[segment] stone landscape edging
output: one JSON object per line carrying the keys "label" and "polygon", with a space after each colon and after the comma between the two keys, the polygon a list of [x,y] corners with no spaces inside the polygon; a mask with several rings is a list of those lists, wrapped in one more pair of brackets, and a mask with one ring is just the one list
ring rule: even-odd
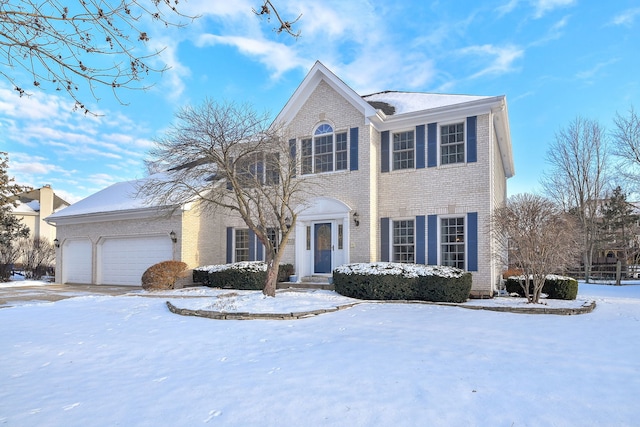
{"label": "stone landscape edging", "polygon": [[572,315],[591,313],[595,309],[596,303],[593,301],[578,308],[521,307],[477,306],[454,303],[448,303],[421,301],[397,300],[388,300],[386,301],[376,300],[358,302],[342,305],[332,308],[307,311],[302,312],[280,313],[225,312],[205,310],[196,310],[176,307],[170,301],[166,301],[166,305],[171,312],[178,315],[199,317],[220,320],[287,320],[307,318],[316,316],[322,314],[330,313],[350,308],[360,304],[371,303],[387,303],[424,304],[452,306],[476,310],[483,310],[501,312],[507,312],[523,314],[539,314]]}

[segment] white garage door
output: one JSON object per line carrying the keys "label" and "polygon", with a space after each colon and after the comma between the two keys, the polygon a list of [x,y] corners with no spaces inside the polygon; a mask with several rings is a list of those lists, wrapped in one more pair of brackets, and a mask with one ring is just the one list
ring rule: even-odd
{"label": "white garage door", "polygon": [[86,238],[81,240],[66,240],[62,246],[62,283],[91,284],[92,274],[92,249],[91,242]]}
{"label": "white garage door", "polygon": [[110,285],[127,285],[140,286],[143,273],[149,267],[159,262],[172,259],[172,243],[169,236],[140,236],[129,238],[107,238],[98,246],[98,283]]}

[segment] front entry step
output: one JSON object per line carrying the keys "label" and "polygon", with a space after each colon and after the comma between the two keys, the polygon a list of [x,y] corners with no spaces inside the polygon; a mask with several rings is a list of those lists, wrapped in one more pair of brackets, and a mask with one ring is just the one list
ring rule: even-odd
{"label": "front entry step", "polygon": [[276,285],[278,289],[288,288],[311,289],[336,290],[332,282],[332,277],[328,276],[307,276],[302,278],[300,282],[295,283],[289,282],[280,282]]}

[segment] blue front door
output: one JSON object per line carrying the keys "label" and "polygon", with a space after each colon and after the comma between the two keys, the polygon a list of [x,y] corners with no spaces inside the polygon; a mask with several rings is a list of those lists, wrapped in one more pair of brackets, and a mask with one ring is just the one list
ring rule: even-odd
{"label": "blue front door", "polygon": [[331,258],[332,252],[332,245],[331,236],[332,234],[331,223],[318,223],[314,225],[314,239],[315,243],[314,248],[314,273],[326,274],[332,272],[332,262]]}

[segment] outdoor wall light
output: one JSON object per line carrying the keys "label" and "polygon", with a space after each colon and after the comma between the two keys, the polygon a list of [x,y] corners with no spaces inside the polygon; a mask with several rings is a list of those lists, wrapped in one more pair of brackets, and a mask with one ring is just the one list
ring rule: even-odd
{"label": "outdoor wall light", "polygon": [[170,237],[173,243],[177,243],[177,237],[175,232],[173,231],[172,230],[169,234]]}
{"label": "outdoor wall light", "polygon": [[285,225],[287,229],[290,229],[292,224],[292,221],[290,217],[286,217],[285,220]]}
{"label": "outdoor wall light", "polygon": [[353,218],[355,225],[355,226],[359,226],[360,222],[359,217],[359,215],[357,211],[353,213]]}
{"label": "outdoor wall light", "polygon": [[53,242],[55,247],[58,248],[60,247],[60,243],[58,239],[56,237]]}

